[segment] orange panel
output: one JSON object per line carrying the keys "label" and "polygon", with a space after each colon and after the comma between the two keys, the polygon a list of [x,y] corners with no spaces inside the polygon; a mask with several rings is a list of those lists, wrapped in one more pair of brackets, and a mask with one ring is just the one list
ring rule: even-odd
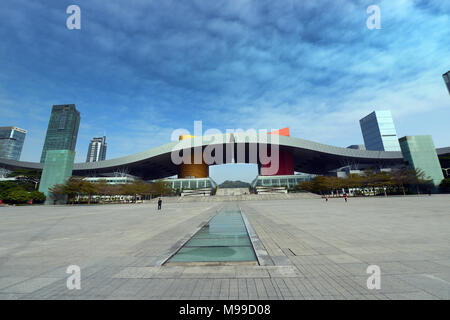
{"label": "orange panel", "polygon": [[270,132],[267,134],[275,134],[283,136],[290,136],[289,128],[287,127],[282,129],[281,129],[273,131],[274,132]]}

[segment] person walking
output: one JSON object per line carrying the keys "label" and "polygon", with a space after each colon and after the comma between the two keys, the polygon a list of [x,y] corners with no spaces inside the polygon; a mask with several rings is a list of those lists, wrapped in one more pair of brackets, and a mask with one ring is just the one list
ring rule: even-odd
{"label": "person walking", "polygon": [[327,203],[328,201],[328,195],[325,195],[325,199]]}
{"label": "person walking", "polygon": [[345,201],[346,203],[347,201],[347,195],[345,192],[343,196]]}
{"label": "person walking", "polygon": [[160,197],[158,200],[158,210],[161,210],[162,204],[162,200]]}

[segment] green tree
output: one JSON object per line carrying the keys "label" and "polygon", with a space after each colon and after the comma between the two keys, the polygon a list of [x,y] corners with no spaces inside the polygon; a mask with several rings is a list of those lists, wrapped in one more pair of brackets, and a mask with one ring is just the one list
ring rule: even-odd
{"label": "green tree", "polygon": [[65,185],[63,184],[57,184],[50,188],[49,187],[49,192],[56,201],[61,200],[68,194],[66,194]]}
{"label": "green tree", "polygon": [[402,190],[403,195],[406,195],[406,187],[410,182],[409,173],[407,169],[402,169],[398,170],[395,170],[391,175],[392,179],[392,183]]}
{"label": "green tree", "polygon": [[322,176],[318,176],[311,180],[312,184],[312,191],[318,193],[322,194],[327,191],[331,190],[331,185],[329,177]]}
{"label": "green tree", "polygon": [[5,200],[10,203],[19,204],[25,203],[30,200],[31,200],[31,198],[30,194],[26,191],[20,188],[14,188],[16,189],[11,189],[7,192]]}
{"label": "green tree", "polygon": [[302,190],[310,192],[313,192],[313,185],[312,181],[303,181],[296,185],[295,189],[298,190]]}
{"label": "green tree", "polygon": [[88,181],[83,180],[81,186],[81,192],[86,195],[88,196],[88,204],[90,204],[92,199],[92,196],[98,194],[98,190],[96,184]]}
{"label": "green tree", "polygon": [[152,186],[152,189],[156,195],[165,195],[170,194],[172,193],[172,189],[169,184],[163,180],[159,180],[155,182],[154,182]]}
{"label": "green tree", "polygon": [[43,203],[46,199],[46,198],[45,194],[36,190],[30,193],[30,196],[33,201],[34,202],[39,203]]}

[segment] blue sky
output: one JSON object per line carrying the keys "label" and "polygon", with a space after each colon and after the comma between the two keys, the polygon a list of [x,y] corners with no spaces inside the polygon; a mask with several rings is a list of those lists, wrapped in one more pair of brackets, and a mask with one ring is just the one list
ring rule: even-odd
{"label": "blue sky", "polygon": [[[20,160],[39,161],[52,104],[75,103],[82,115],[75,161],[84,162],[90,138],[107,134],[109,159],[143,151],[170,141],[172,130],[179,128],[193,129],[193,120],[202,120],[204,129],[266,129],[290,127],[292,136],[343,147],[363,143],[358,120],[373,110],[391,109],[399,135],[432,134],[437,147],[450,146],[448,123],[450,116],[450,99],[441,75],[450,69],[450,1],[423,1],[391,0],[387,1],[295,0],[268,1],[264,0],[157,0],[112,0],[108,1],[92,0],[53,1],[3,0],[0,5],[0,126],[13,125],[29,130]],[[250,181],[256,176],[256,167],[249,165],[225,165],[211,168],[211,176],[219,182],[229,178]],[[81,30],[67,30],[66,25],[66,9],[71,3],[81,7]],[[366,8],[374,3],[381,8],[381,30],[369,30],[366,26]]]}

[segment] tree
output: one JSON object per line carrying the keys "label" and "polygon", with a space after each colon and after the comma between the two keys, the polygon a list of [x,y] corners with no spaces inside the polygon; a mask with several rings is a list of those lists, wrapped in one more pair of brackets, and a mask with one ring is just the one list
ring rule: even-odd
{"label": "tree", "polygon": [[312,185],[313,191],[322,194],[327,191],[331,189],[331,186],[329,178],[324,176],[316,176],[312,181]]}
{"label": "tree", "polygon": [[392,179],[392,183],[398,186],[402,191],[404,196],[405,195],[406,195],[405,185],[409,184],[409,173],[407,169],[402,169],[398,170],[395,170],[391,175]]}
{"label": "tree", "polygon": [[28,192],[24,190],[19,188],[15,188],[8,191],[5,198],[6,201],[17,204],[25,203],[30,200],[31,200],[31,196]]}
{"label": "tree", "polygon": [[120,187],[120,193],[125,195],[129,195],[134,197],[134,202],[138,201],[137,200],[137,196],[140,195],[140,196],[145,195],[151,194],[154,192],[151,185],[142,181],[136,181],[130,184],[125,184]]}
{"label": "tree", "polygon": [[338,190],[342,188],[343,186],[343,179],[336,177],[333,176],[328,178],[329,186],[332,191],[335,195],[338,195]]}
{"label": "tree", "polygon": [[49,187],[49,191],[54,199],[58,201],[58,200],[62,200],[66,195],[65,185],[63,184],[57,184],[50,188]]}
{"label": "tree", "polygon": [[154,182],[152,186],[152,190],[153,190],[155,194],[159,195],[163,195],[172,193],[172,189],[169,184],[163,180],[159,180],[155,182]]}
{"label": "tree", "polygon": [[373,177],[373,185],[378,188],[382,188],[385,196],[387,196],[387,191],[385,191],[391,187],[393,183],[392,180],[392,176],[390,173],[384,172],[377,172]]}
{"label": "tree", "polygon": [[36,190],[30,193],[30,196],[33,201],[33,202],[42,203],[46,200],[46,198],[45,194]]}
{"label": "tree", "polygon": [[77,177],[70,177],[64,185],[63,189],[63,193],[68,196],[68,200],[72,202],[72,205],[74,202],[76,197],[78,200],[79,198],[83,191],[82,190],[83,178]]}
{"label": "tree", "polygon": [[95,183],[92,183],[83,179],[82,178],[79,184],[80,192],[80,193],[88,196],[88,204],[92,203],[91,202],[92,196],[98,193],[98,191],[97,187]]}
{"label": "tree", "polygon": [[416,185],[417,194],[421,193],[420,192],[420,187],[422,186],[427,189],[431,188],[430,184],[431,184],[432,181],[428,175],[427,177],[425,173],[422,169],[418,168],[414,168],[416,169],[412,169],[408,170],[411,184]]}
{"label": "tree", "polygon": [[440,191],[444,193],[449,193],[450,191],[450,178],[449,178],[442,180],[442,181],[439,186]]}
{"label": "tree", "polygon": [[314,191],[313,190],[313,185],[312,181],[302,181],[304,182],[300,182],[297,186],[296,184],[296,190],[302,190],[310,192]]}
{"label": "tree", "polygon": [[37,189],[37,187],[40,181],[42,172],[41,170],[23,169],[17,169],[8,174],[8,177],[15,177],[17,181],[20,181],[26,183],[30,183],[34,185],[34,189]]}

